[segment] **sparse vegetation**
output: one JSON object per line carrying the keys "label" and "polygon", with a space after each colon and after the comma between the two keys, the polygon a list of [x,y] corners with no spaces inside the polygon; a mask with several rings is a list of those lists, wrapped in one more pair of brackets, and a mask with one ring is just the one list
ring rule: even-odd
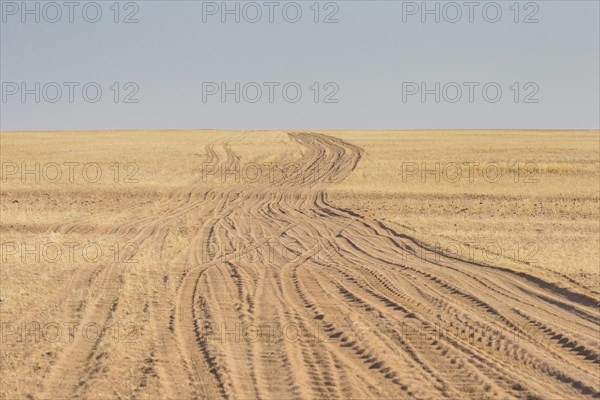
{"label": "sparse vegetation", "polygon": [[[0,350],[0,398],[77,396],[167,398],[252,397],[259,392],[276,398],[295,391],[309,397],[319,393],[339,397],[382,397],[410,392],[420,397],[493,398],[559,394],[571,398],[599,392],[597,384],[597,323],[592,318],[600,293],[599,132],[324,132],[327,136],[281,132],[155,131],[147,132],[1,132],[0,242],[2,247],[0,277],[0,321],[3,329]],[[327,342],[303,337],[295,342],[208,341],[202,336],[204,324],[251,323],[284,323],[325,328]],[[334,258],[291,260],[278,254],[267,262],[216,262],[206,248],[209,238],[234,247],[238,240],[274,241],[281,247],[313,249],[316,242],[327,245]],[[398,338],[406,321],[473,331],[473,336],[461,343],[427,336]],[[290,177],[250,176],[242,170],[252,164],[299,167],[309,180],[296,182]],[[510,335],[533,320],[537,341],[519,341]],[[473,262],[494,265],[529,274],[532,278],[477,266]],[[92,163],[103,173],[83,176],[80,167]],[[487,327],[501,324],[507,335],[488,336]],[[445,257],[432,261],[422,250],[439,249]],[[452,384],[438,385],[438,380],[414,371],[431,371]],[[60,180],[51,171],[58,165],[64,167]],[[312,165],[320,166],[323,176],[313,174]],[[68,165],[77,166],[70,182]],[[522,290],[499,295],[517,286]],[[93,327],[84,337],[83,327]]]}

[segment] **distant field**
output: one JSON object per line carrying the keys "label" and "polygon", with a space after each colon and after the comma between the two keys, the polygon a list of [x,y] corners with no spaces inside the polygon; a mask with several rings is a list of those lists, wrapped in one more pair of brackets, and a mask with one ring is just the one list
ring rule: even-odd
{"label": "distant field", "polygon": [[333,203],[372,217],[400,225],[416,237],[450,253],[457,253],[465,258],[543,275],[547,279],[571,286],[572,282],[565,282],[557,272],[600,294],[600,133],[596,131],[392,131],[374,132],[328,133],[363,147],[365,153],[355,172],[328,192]]}

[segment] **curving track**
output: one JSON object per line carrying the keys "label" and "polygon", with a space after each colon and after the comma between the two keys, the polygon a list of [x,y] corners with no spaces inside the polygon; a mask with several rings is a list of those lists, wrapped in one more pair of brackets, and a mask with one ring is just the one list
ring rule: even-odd
{"label": "curving track", "polygon": [[[122,236],[146,248],[155,249],[161,268],[145,267],[140,282],[130,283],[118,263],[84,270],[73,281],[74,288],[89,287],[89,291],[72,291],[64,309],[65,318],[83,324],[94,322],[108,327],[120,308],[143,309],[147,318],[142,340],[119,354],[103,350],[102,341],[88,342],[79,337],[62,352],[45,378],[42,398],[94,397],[110,377],[119,377],[112,363],[127,361],[136,372],[131,397],[251,399],[380,398],[456,399],[477,398],[565,399],[600,397],[600,318],[596,299],[559,290],[537,279],[505,270],[437,256],[422,244],[378,222],[328,204],[325,187],[350,175],[362,156],[362,149],[338,139],[318,134],[290,133],[290,137],[303,149],[303,157],[297,161],[304,178],[301,183],[288,180],[205,189],[198,182],[174,193],[160,206],[166,211],[159,217],[135,217],[103,233]],[[169,232],[193,221],[187,253],[171,259],[162,255]],[[220,160],[212,144],[206,148],[206,160],[231,165],[240,161],[227,142],[223,143],[227,159]],[[72,221],[52,227],[57,232],[77,231],[80,222]],[[213,249],[233,248],[225,257]],[[139,291],[126,290],[135,284]]]}

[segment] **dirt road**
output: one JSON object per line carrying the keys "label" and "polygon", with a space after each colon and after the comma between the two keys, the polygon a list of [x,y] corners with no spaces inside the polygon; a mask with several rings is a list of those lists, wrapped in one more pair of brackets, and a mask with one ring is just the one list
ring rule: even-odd
{"label": "dirt road", "polygon": [[[65,320],[109,326],[117,314],[126,316],[129,310],[143,310],[145,321],[139,340],[118,351],[108,351],[109,332],[92,342],[79,336],[61,352],[44,381],[41,398],[114,396],[110,383],[128,380],[135,398],[311,399],[320,398],[360,399],[407,398],[455,399],[476,398],[567,399],[600,397],[600,318],[596,299],[558,289],[534,277],[442,256],[391,227],[327,203],[326,188],[350,175],[362,156],[362,149],[338,139],[318,134],[290,133],[290,138],[304,151],[296,163],[302,182],[285,178],[206,189],[201,180],[172,194],[161,206],[166,211],[159,217],[136,216],[100,234],[120,235],[142,247],[154,250],[161,267],[140,266],[139,280],[132,282],[118,263],[83,269],[75,277],[64,308]],[[239,159],[227,141],[206,146],[205,161],[233,166]],[[178,257],[165,256],[169,234],[184,225],[194,227],[185,231],[190,247]],[[53,226],[52,232],[65,233],[83,229],[83,221],[70,221]],[[212,146],[224,146],[227,157],[221,160]]]}

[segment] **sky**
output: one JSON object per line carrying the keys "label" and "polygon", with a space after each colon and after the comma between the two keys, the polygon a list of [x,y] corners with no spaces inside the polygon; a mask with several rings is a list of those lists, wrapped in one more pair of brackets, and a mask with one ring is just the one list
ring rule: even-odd
{"label": "sky", "polygon": [[0,75],[1,87],[0,130],[189,129],[600,129],[600,6],[598,1],[427,1],[245,1],[237,2],[175,1],[85,1],[29,2],[1,0]]}

